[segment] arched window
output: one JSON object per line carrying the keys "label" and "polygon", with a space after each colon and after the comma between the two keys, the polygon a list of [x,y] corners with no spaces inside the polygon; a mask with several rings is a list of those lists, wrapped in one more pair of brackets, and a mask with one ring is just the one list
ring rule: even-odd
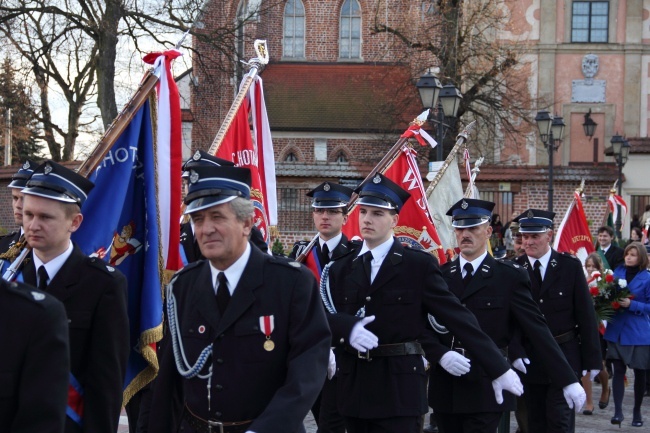
{"label": "arched window", "polygon": [[361,59],[361,13],[360,6],[357,0],[345,0],[341,8],[340,27],[340,52],[339,57],[342,59]]}
{"label": "arched window", "polygon": [[305,58],[305,15],[304,6],[301,0],[288,0],[285,6],[284,14],[283,37],[283,57],[288,58]]}
{"label": "arched window", "polygon": [[340,163],[347,163],[348,161],[346,154],[342,151],[339,151],[336,157],[335,162]]}
{"label": "arched window", "polygon": [[294,152],[289,152],[285,157],[284,161],[287,162],[296,162],[299,160]]}

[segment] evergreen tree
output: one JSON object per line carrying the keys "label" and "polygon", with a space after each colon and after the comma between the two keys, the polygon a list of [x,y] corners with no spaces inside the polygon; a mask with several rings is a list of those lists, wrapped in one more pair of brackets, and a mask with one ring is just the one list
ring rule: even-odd
{"label": "evergreen tree", "polygon": [[0,69],[0,117],[2,118],[0,126],[0,160],[4,161],[4,148],[6,141],[6,119],[9,109],[11,109],[12,129],[12,162],[15,164],[29,159],[36,160],[43,158],[42,151],[44,146],[38,142],[39,123],[36,112],[30,98],[28,89],[16,78],[16,72],[11,63],[10,59],[6,56]]}

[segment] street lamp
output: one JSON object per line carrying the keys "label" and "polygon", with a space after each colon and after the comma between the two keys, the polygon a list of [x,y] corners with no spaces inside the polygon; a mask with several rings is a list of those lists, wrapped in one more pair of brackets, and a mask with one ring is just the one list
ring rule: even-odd
{"label": "street lamp", "polygon": [[561,143],[565,126],[562,116],[553,116],[546,110],[542,110],[537,113],[535,120],[537,123],[541,139],[548,151],[549,157],[549,172],[548,199],[547,210],[553,212],[553,176],[554,165],[553,161],[555,151],[557,151]]}
{"label": "street lamp", "polygon": [[452,84],[448,84],[443,87],[437,77],[428,72],[420,77],[416,84],[418,89],[423,107],[431,109],[436,109],[436,119],[427,119],[436,125],[436,140],[438,143],[435,157],[433,148],[429,154],[429,161],[433,161],[434,157],[439,161],[443,161],[443,147],[442,143],[446,132],[452,126],[444,122],[448,119],[456,119],[462,96],[458,89]]}
{"label": "street lamp", "polygon": [[[611,148],[606,150],[605,154],[610,154],[614,157],[618,170],[618,179],[617,183],[618,187],[618,195],[622,196],[622,170],[627,161],[631,147],[628,141],[616,133],[611,140]],[[622,225],[620,205],[617,205],[618,209],[617,216],[615,223],[616,234],[618,239],[621,240],[621,231]]]}
{"label": "street lamp", "polygon": [[589,109],[588,113],[585,114],[584,117],[583,129],[585,134],[588,138],[590,140],[591,140],[595,133],[596,127],[597,127],[597,123],[591,118],[591,109]]}

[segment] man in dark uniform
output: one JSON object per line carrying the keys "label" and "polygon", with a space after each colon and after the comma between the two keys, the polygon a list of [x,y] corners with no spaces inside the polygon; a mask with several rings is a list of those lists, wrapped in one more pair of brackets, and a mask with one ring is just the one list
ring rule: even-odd
{"label": "man in dark uniform", "polygon": [[117,430],[122,402],[122,391],[129,349],[129,331],[127,309],[126,279],[119,271],[96,258],[87,257],[69,238],[84,220],[80,210],[94,184],[82,176],[52,161],[47,161],[35,169],[24,190],[23,220],[26,238],[33,251],[31,258],[22,268],[22,276],[25,282],[45,291],[60,300],[65,306],[69,325],[71,370],[66,425],[65,432],[100,432],[113,433]]}
{"label": "man in dark uniform", "polygon": [[23,199],[22,190],[31,176],[37,164],[32,161],[28,160],[21,167],[16,174],[12,175],[12,180],[7,187],[11,189],[12,201],[12,208],[14,220],[19,229],[0,238],[0,255],[4,255],[1,258],[9,262],[13,261],[19,253],[19,248],[8,254],[10,248],[15,245],[23,234],[23,219],[22,215],[23,203]]}
{"label": "man in dark uniform", "polygon": [[397,432],[412,433],[420,431],[423,414],[428,411],[426,400],[427,375],[423,349],[419,340],[425,333],[428,312],[433,315],[459,337],[468,349],[476,353],[475,360],[493,380],[493,398],[503,402],[502,389],[521,395],[521,382],[489,337],[482,332],[474,316],[449,292],[433,254],[405,247],[393,237],[393,229],[397,224],[399,211],[410,194],[382,175],[378,174],[358,188],[359,226],[364,241],[362,248],[337,260],[323,272],[324,301],[333,334],[333,343],[340,348],[337,364],[339,410],[345,418],[347,431],[351,433]]}
{"label": "man in dark uniform", "polygon": [[5,349],[0,361],[0,431],[16,433],[62,433],[64,428],[70,366],[67,319],[63,305],[53,297],[25,284],[0,280],[0,347]]}
{"label": "man in dark uniform", "polygon": [[[551,333],[560,347],[575,374],[577,379],[590,372],[592,381],[602,367],[599,337],[593,304],[588,288],[581,263],[577,258],[565,253],[559,253],[550,247],[553,233],[552,228],[554,213],[530,208],[517,217],[526,253],[515,260],[528,271],[531,282],[532,294],[547,322]],[[560,384],[553,382],[542,361],[545,355],[536,340],[524,339],[525,354],[531,360],[525,379],[525,395],[528,412],[528,431],[532,433],[540,432],[573,432],[575,428],[575,413],[567,404]]]}
{"label": "man in dark uniform", "polygon": [[623,248],[613,244],[614,236],[614,230],[608,226],[603,226],[598,229],[597,236],[598,246],[597,251],[601,257],[605,269],[615,270],[619,266],[624,263],[624,252]]}
{"label": "man in dark uniform", "polygon": [[[205,259],[200,250],[194,236],[194,231],[192,222],[188,218],[188,221],[182,223],[180,228],[181,232],[180,237],[181,251],[181,255],[184,265]],[[183,171],[182,178],[187,181],[189,177],[189,169],[200,166],[235,166],[233,162],[211,155],[203,150],[197,150],[192,157],[185,162],[182,167]],[[254,226],[251,235],[251,240],[256,247],[265,252],[268,252],[268,247],[260,230]]]}
{"label": "man in dark uniform", "polygon": [[[451,216],[460,255],[457,259],[442,266],[441,271],[450,291],[474,314],[482,329],[501,350],[504,357],[508,357],[508,346],[520,333],[533,342],[541,355],[538,359],[547,370],[551,379],[556,386],[564,389],[567,402],[571,407],[581,408],[586,398],[585,393],[559,347],[553,338],[543,317],[530,293],[530,282],[526,271],[513,261],[496,259],[487,253],[487,244],[492,233],[490,222],[494,203],[476,199],[462,199],[449,209],[447,215]],[[492,391],[491,382],[479,365],[473,365],[469,373],[459,376],[453,365],[462,354],[471,360],[475,357],[454,334],[445,329],[434,327],[434,335],[436,342],[433,346],[431,361],[436,365],[431,374],[429,390],[429,404],[433,409],[441,432],[457,433],[470,432],[495,433],[504,411],[515,410],[515,397],[507,394],[502,405],[490,398]],[[512,364],[525,371],[524,360],[518,359]]]}
{"label": "man in dark uniform", "polygon": [[[313,217],[314,225],[318,231],[318,242],[313,245],[311,251],[305,251],[311,241],[300,241],[295,243],[289,257],[294,259],[304,253],[306,257],[305,262],[319,282],[322,270],[330,261],[338,259],[360,245],[350,242],[342,232],[343,227],[347,221],[347,206],[353,192],[350,188],[331,182],[324,182],[306,194],[308,197],[312,197]],[[337,409],[336,396],[337,378],[330,373],[321,393],[314,405],[312,412],[317,423],[319,433],[343,433],[345,429],[344,421]],[[330,355],[330,371],[333,372],[335,368],[335,355],[333,351]]]}
{"label": "man in dark uniform", "polygon": [[186,212],[192,217],[197,241],[206,260],[190,264],[174,276],[166,294],[168,330],[162,343],[159,374],[154,385],[149,431],[159,433],[178,431],[179,427],[186,432],[284,432],[291,433],[304,431],[303,420],[316,398],[325,380],[331,336],[313,276],[307,269],[298,263],[263,253],[248,241],[253,222],[253,205],[250,199],[250,169],[214,166],[191,168]]}

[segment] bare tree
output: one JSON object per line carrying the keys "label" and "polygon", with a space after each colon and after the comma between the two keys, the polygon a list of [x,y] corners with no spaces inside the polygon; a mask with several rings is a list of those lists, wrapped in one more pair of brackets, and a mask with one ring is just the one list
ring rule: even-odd
{"label": "bare tree", "polygon": [[408,14],[411,18],[400,23],[387,23],[386,7],[399,7],[397,2],[378,0],[372,30],[376,34],[388,33],[395,37],[395,52],[403,52],[402,62],[410,64],[415,76],[434,67],[443,84],[450,83],[461,89],[463,96],[458,115],[463,116],[467,123],[472,120],[478,120],[479,132],[478,148],[480,153],[496,164],[495,154],[503,149],[505,142],[518,149],[525,143],[524,134],[530,126],[530,112],[536,101],[532,101],[528,86],[528,74],[521,71],[527,67],[524,58],[528,47],[525,41],[502,37],[512,29],[513,23],[503,0],[432,0],[412,3]]}
{"label": "bare tree", "polygon": [[[54,159],[67,160],[73,158],[80,127],[91,125],[94,118],[85,116],[89,103],[96,101],[104,128],[108,127],[118,113],[115,88],[116,64],[120,40],[127,40],[137,53],[147,49],[142,46],[144,40],[152,42],[161,48],[173,48],[185,31],[203,43],[211,46],[232,62],[236,61],[235,46],[236,28],[243,23],[235,22],[204,31],[201,24],[202,11],[214,0],[1,0],[0,5],[0,33],[6,37],[33,71],[33,77],[40,90],[41,119],[47,144]],[[54,123],[51,113],[52,87],[53,83],[59,87],[68,105],[67,124],[65,128]],[[201,61],[200,53],[192,52],[191,40],[187,38],[183,46]],[[56,140],[63,137],[63,148]]]}

